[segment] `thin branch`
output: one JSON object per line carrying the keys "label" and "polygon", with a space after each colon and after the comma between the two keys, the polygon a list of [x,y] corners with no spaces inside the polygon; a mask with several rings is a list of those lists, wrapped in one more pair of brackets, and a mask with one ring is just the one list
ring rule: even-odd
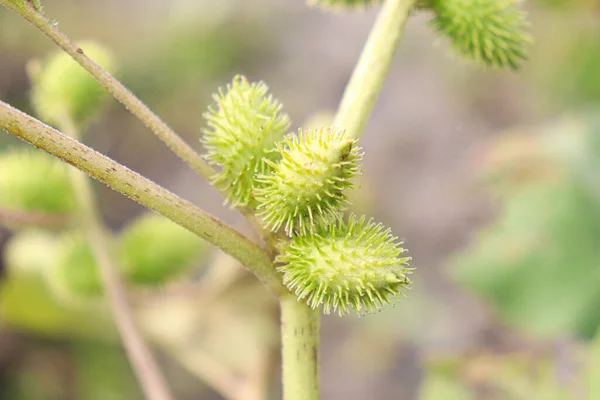
{"label": "thin branch", "polygon": [[57,25],[52,23],[32,6],[19,7],[9,0],[0,0],[0,4],[15,12],[28,21],[68,54],[85,69],[120,102],[135,116],[143,123],[177,155],[203,177],[208,178],[214,174],[213,168],[191,147],[179,136],[158,116],[154,113],[126,87],[107,71],[87,56],[83,50],[58,29]]}
{"label": "thin branch", "polygon": [[0,100],[0,127],[20,138],[78,168],[92,177],[150,209],[174,221],[237,259],[263,282],[273,293],[278,294],[286,292],[280,277],[274,268],[271,259],[263,249],[231,228],[209,214],[158,185],[79,142],[67,136],[5,103]]}
{"label": "thin branch", "polygon": [[[90,179],[80,171],[74,168],[69,168],[70,178],[77,203],[79,217],[77,221],[82,227],[92,248],[93,253],[98,266],[103,285],[114,320],[127,355],[146,399],[151,400],[170,400],[174,399],[150,349],[140,333],[135,321],[132,310],[128,302],[126,291],[119,276],[113,255],[110,250],[109,235],[99,215],[96,201]],[[61,123],[61,128],[72,137],[78,137],[78,132],[70,118],[65,117]]]}
{"label": "thin branch", "polygon": [[357,138],[361,136],[372,111],[377,97],[381,89],[383,81],[390,67],[397,45],[403,34],[408,16],[415,0],[386,0],[371,31],[342,99],[334,121],[334,125],[346,130],[351,136]]}
{"label": "thin branch", "polygon": [[54,214],[38,212],[0,208],[0,225],[11,226],[25,226],[44,227],[54,229],[65,227],[68,222],[67,216],[59,214]]}

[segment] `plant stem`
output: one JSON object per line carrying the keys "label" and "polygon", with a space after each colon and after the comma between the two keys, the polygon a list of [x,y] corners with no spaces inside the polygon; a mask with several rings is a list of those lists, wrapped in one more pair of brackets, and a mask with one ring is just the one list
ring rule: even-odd
{"label": "plant stem", "polygon": [[107,71],[87,56],[84,51],[64,34],[42,14],[32,6],[19,7],[9,0],[0,0],[1,4],[20,15],[38,29],[69,55],[85,69],[121,103],[159,138],[178,156],[202,176],[208,178],[214,175],[214,170],[204,159],[179,136],[158,116],[154,113],[126,87]]}
{"label": "plant stem", "polygon": [[375,103],[377,96],[381,89],[383,81],[390,67],[397,45],[403,34],[408,16],[415,0],[386,0],[373,27],[350,80],[346,88],[334,121],[334,125],[346,130],[351,137],[358,138],[362,135]]}
{"label": "plant stem", "polygon": [[34,118],[0,101],[0,127],[20,138],[76,167],[106,185],[184,227],[222,250],[238,260],[253,273],[275,294],[287,292],[278,273],[274,269],[271,259],[265,250],[209,214],[158,185],[79,142],[46,125]]}
{"label": "plant stem", "polygon": [[319,309],[312,310],[304,301],[299,301],[293,294],[287,294],[280,297],[283,377],[283,386],[284,400],[314,400],[319,398],[319,335],[320,313]]}
{"label": "plant stem", "polygon": [[[145,342],[136,325],[131,307],[128,303],[126,292],[116,268],[114,257],[111,253],[109,236],[99,216],[98,209],[91,182],[85,174],[74,168],[69,168],[69,175],[75,196],[78,210],[78,222],[83,229],[91,246],[100,274],[111,311],[123,345],[146,400],[173,400],[171,393],[150,350]],[[68,134],[74,138],[78,137],[78,133],[71,119],[64,117],[60,127]]]}

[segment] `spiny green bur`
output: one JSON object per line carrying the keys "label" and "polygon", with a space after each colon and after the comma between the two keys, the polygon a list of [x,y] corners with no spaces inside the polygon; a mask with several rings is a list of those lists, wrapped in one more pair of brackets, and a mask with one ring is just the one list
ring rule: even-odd
{"label": "spiny green bur", "polygon": [[[65,118],[69,118],[80,127],[84,127],[92,118],[98,114],[111,96],[90,74],[67,54],[63,52],[56,52],[48,57],[44,62],[31,64],[29,70],[33,85],[32,92],[32,102],[40,118],[50,124],[59,125]],[[114,70],[113,55],[105,48],[94,42],[82,42],[77,45],[92,59],[109,71]]]}
{"label": "spiny green bur", "polygon": [[344,191],[352,186],[351,179],[360,173],[359,163],[362,158],[355,139],[351,139],[345,132],[332,129],[299,130],[298,135],[288,135],[284,141],[276,145],[281,159],[277,164],[267,160],[272,169],[272,173],[258,176],[256,180],[262,184],[254,193],[259,204],[258,213],[265,225],[273,231],[277,231],[283,224],[288,235],[292,236],[294,230],[300,233],[304,233],[320,222],[327,222],[336,219],[345,208],[349,200]]}
{"label": "spiny green bur", "polygon": [[525,17],[525,13],[518,8],[520,0],[432,0],[432,8],[436,15],[432,22],[435,29],[450,38],[453,48],[464,57],[494,67],[509,67],[516,69],[527,57],[527,48],[532,41],[526,30],[528,26]]}
{"label": "spiny green bur", "polygon": [[226,91],[221,90],[214,97],[216,104],[204,115],[209,127],[203,131],[204,135],[202,140],[207,151],[205,158],[212,164],[220,167],[220,171],[213,177],[212,182],[226,192],[228,202],[233,205],[253,208],[257,205],[251,195],[256,186],[255,175],[267,173],[270,169],[265,160],[276,161],[281,157],[275,149],[275,143],[283,138],[290,125],[288,116],[281,112],[282,105],[268,93],[268,88],[263,82],[251,83],[243,76],[236,76],[228,86]]}
{"label": "spiny green bur", "polygon": [[411,259],[400,257],[404,250],[392,235],[390,230],[363,217],[359,218],[351,216],[348,222],[339,221],[333,224],[320,224],[314,231],[301,236],[296,236],[289,242],[282,243],[281,253],[275,260],[282,265],[277,268],[283,275],[285,285],[301,299],[305,299],[310,307],[316,308],[322,305],[325,313],[336,312],[341,315],[349,313],[352,308],[358,313],[373,312],[394,301],[411,282],[408,277],[410,271],[406,263]]}
{"label": "spiny green bur", "polygon": [[68,166],[51,156],[36,150],[25,149],[6,152],[0,156],[0,204],[5,207],[13,209],[54,213],[66,213],[73,210],[75,204],[67,170]]}
{"label": "spiny green bur", "polygon": [[120,259],[124,273],[130,282],[149,285],[163,284],[169,279],[186,271],[207,250],[204,242],[194,234],[160,215],[147,213],[138,218],[123,231],[118,242]]}
{"label": "spiny green bur", "polygon": [[53,264],[47,276],[49,285],[55,293],[59,299],[74,300],[78,300],[98,297],[102,294],[103,290],[98,268],[92,249],[85,236],[75,232],[69,232],[62,236],[56,246],[55,251],[55,255]]}

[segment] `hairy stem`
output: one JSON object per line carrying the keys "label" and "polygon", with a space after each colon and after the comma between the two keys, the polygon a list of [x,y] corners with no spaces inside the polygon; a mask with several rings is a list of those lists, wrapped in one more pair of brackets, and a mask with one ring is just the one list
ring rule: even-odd
{"label": "hairy stem", "polygon": [[273,293],[278,294],[287,292],[266,251],[251,241],[209,214],[158,185],[79,142],[46,125],[34,118],[0,101],[0,127],[20,138],[76,167],[102,183],[136,201],[142,205],[174,221],[222,250],[238,260],[261,280]]}
{"label": "hairy stem", "polygon": [[408,16],[415,0],[386,0],[373,27],[345,91],[335,118],[334,125],[346,130],[350,136],[357,138],[362,136],[365,126],[370,116],[378,94],[381,89],[383,81],[390,67],[397,45],[403,34]]}
{"label": "hairy stem", "polygon": [[0,0],[0,4],[16,12],[38,29],[58,46],[67,53],[86,70],[137,118],[143,123],[177,155],[203,177],[208,178],[214,174],[213,168],[160,118],[154,113],[126,87],[107,71],[87,56],[84,51],[64,34],[43,15],[32,6],[20,7],[15,5],[9,0]]}
{"label": "hairy stem", "polygon": [[[77,221],[83,229],[91,246],[100,274],[111,311],[122,342],[144,395],[147,400],[174,400],[149,347],[145,342],[135,322],[133,312],[128,302],[126,291],[119,276],[114,257],[111,253],[109,235],[99,216],[98,209],[91,182],[85,174],[74,168],[69,168],[69,175],[75,196],[79,217]],[[66,133],[73,137],[77,137],[77,131],[70,118],[64,118],[61,127]]]}
{"label": "hairy stem", "polygon": [[294,295],[289,294],[280,297],[281,317],[282,356],[283,372],[283,400],[315,400],[319,398],[319,335],[320,313],[319,309],[312,310],[304,301],[298,300]]}

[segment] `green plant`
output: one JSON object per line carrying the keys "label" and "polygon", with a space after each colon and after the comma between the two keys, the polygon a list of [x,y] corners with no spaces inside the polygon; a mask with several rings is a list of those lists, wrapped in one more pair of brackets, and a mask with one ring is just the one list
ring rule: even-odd
{"label": "green plant", "polygon": [[[597,331],[600,299],[596,286],[590,277],[596,274],[600,253],[597,244],[600,239],[600,217],[596,211],[599,205],[597,173],[600,169],[600,155],[598,143],[599,126],[597,116],[584,114],[556,121],[550,126],[513,134],[508,132],[493,142],[485,154],[486,164],[482,172],[488,191],[503,204],[498,215],[470,246],[454,256],[452,272],[458,281],[490,303],[499,316],[512,324],[541,336],[573,335],[589,339]],[[546,306],[556,299],[562,299],[550,308]]]}
{"label": "green plant", "polygon": [[[351,180],[361,172],[359,141],[411,11],[426,9],[434,13],[433,26],[450,39],[454,47],[467,58],[495,67],[517,67],[526,55],[525,48],[530,40],[524,30],[524,15],[517,7],[517,1],[471,0],[438,0],[434,1],[384,0],[382,9],[347,88],[332,126],[304,129],[289,134],[290,121],[263,83],[252,83],[239,75],[214,97],[216,103],[205,115],[207,126],[201,139],[207,152],[204,157],[198,154],[115,78],[87,55],[95,52],[103,59],[111,58],[96,45],[73,43],[44,16],[38,3],[24,0],[0,0],[0,4],[19,14],[45,34],[80,65],[70,63],[64,54],[57,55],[46,64],[33,64],[30,69],[36,88],[33,99],[39,115],[63,131],[65,135],[0,101],[0,126],[10,133],[59,158],[176,223],[230,255],[254,273],[280,300],[284,399],[290,400],[319,398],[318,369],[320,309],[341,314],[373,312],[396,300],[411,283],[404,250],[389,230],[365,217],[344,216]],[[74,169],[69,169],[68,179],[75,206],[77,237],[67,248],[57,247],[61,274],[52,274],[71,293],[93,295],[105,291],[146,395],[154,400],[171,398],[157,369],[146,370],[132,351],[143,343],[129,317],[118,272],[129,282],[154,285],[165,282],[191,263],[194,248],[191,233],[164,226],[151,219],[127,229],[116,243],[100,220],[89,180]],[[96,115],[105,95],[81,73],[81,66],[188,164],[218,188],[231,206],[242,211],[264,239],[264,246],[255,243],[193,205],[79,142],[90,118]],[[324,1],[309,2],[334,9],[378,1]],[[73,263],[87,266],[84,270],[71,268]],[[154,365],[147,353],[142,361]],[[41,207],[39,211],[58,211]],[[111,61],[101,62],[111,68]]]}

